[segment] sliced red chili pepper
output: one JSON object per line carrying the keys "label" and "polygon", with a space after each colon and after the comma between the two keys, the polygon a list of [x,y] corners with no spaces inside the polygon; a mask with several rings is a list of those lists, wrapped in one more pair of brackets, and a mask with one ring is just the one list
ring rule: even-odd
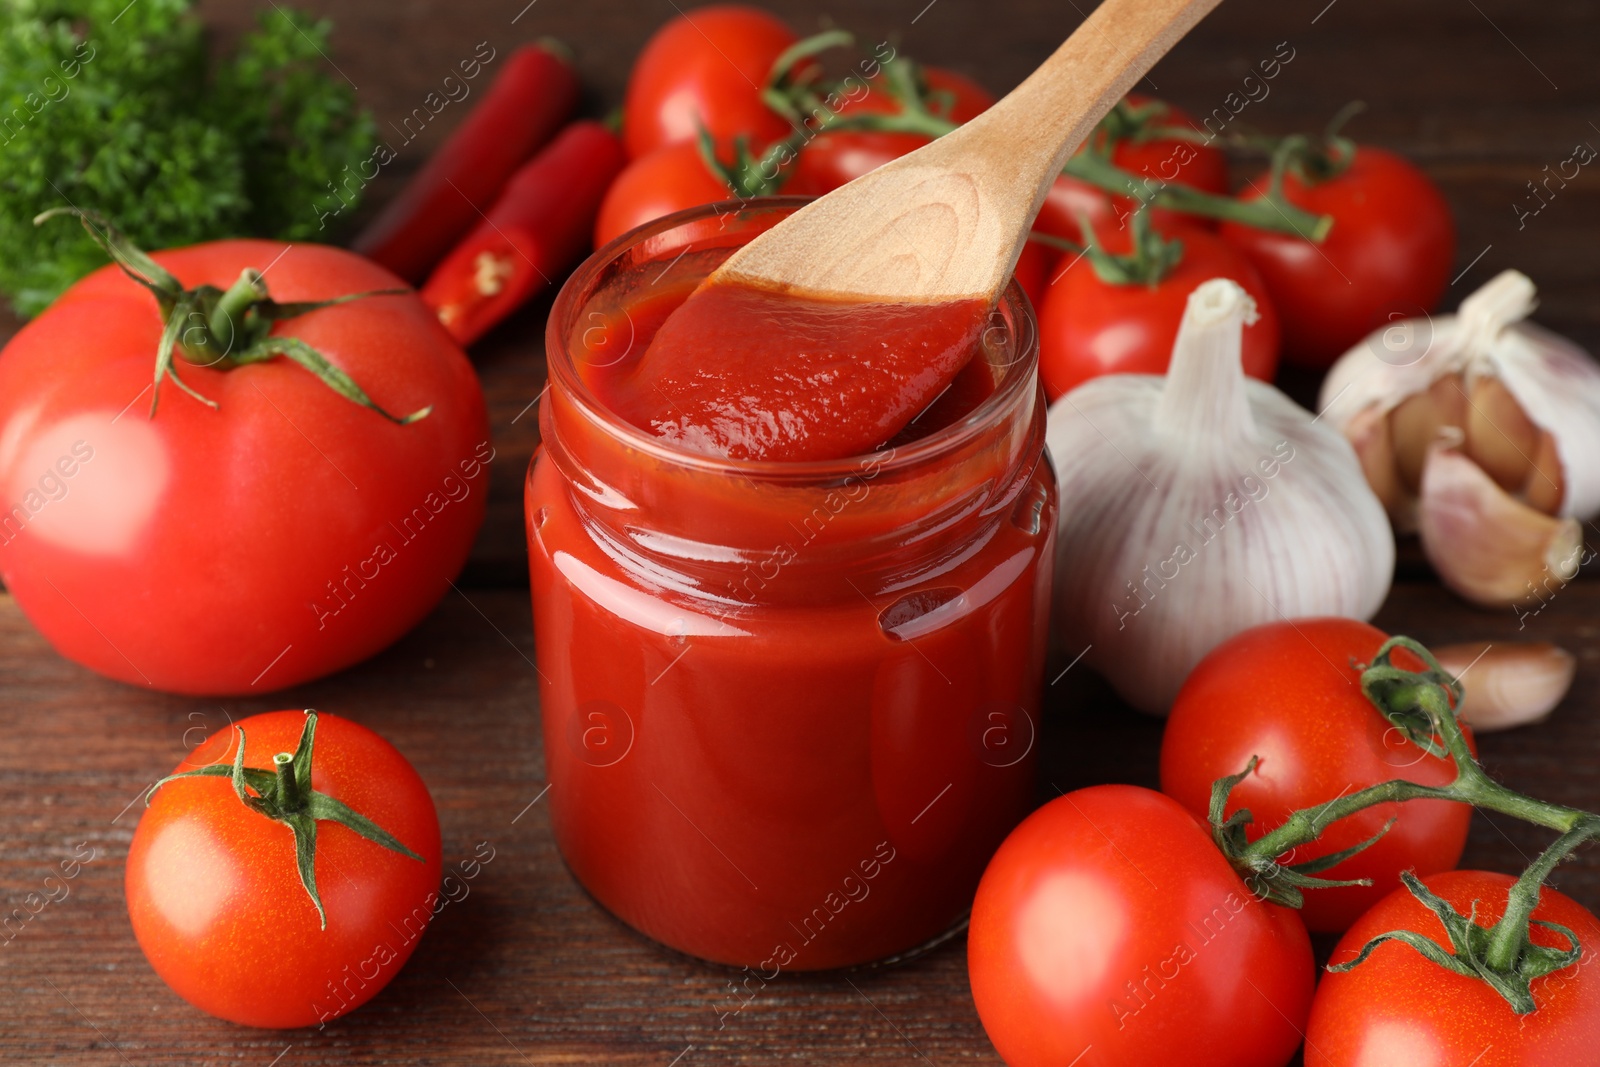
{"label": "sliced red chili pepper", "polygon": [[516,168],[557,133],[575,108],[579,92],[579,80],[562,46],[552,41],[540,41],[515,50],[478,105],[400,193],[357,238],[352,247],[415,285],[480,218],[480,212],[492,203]]}
{"label": "sliced red chili pepper", "polygon": [[460,344],[470,344],[536,292],[559,279],[589,250],[590,235],[607,188],[626,163],[625,151],[619,138],[599,122],[581,121],[570,125],[557,139],[513,175],[502,194],[476,228],[438,265],[420,294]]}

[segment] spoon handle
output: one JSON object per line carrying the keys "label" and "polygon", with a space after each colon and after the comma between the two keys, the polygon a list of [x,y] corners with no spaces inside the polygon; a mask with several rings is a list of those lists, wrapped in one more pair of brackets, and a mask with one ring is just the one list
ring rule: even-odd
{"label": "spoon handle", "polygon": [[1020,196],[1037,190],[1027,217],[1032,218],[1048,191],[1049,185],[1100,120],[1178,40],[1218,4],[1221,0],[1103,0],[1080,27],[1039,67],[1002,100],[959,132],[970,139],[962,150],[981,152],[990,162],[1015,170],[1012,176]]}

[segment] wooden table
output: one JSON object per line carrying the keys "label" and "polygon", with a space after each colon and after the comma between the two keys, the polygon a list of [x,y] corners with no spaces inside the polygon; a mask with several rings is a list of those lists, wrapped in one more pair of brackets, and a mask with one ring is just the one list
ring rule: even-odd
{"label": "wooden table", "polygon": [[[490,518],[460,586],[425,624],[386,653],[342,675],[263,700],[212,702],[142,692],[100,679],[56,657],[7,598],[0,597],[0,703],[11,727],[0,738],[0,914],[18,906],[83,841],[96,858],[0,951],[0,1061],[21,1064],[455,1064],[593,1062],[636,1064],[997,1062],[970,1005],[960,939],[896,971],[781,979],[733,1016],[726,972],[663,952],[608,917],[575,885],[553,845],[546,809],[520,511],[521,476],[538,437],[530,406],[544,382],[539,337],[548,302],[533,305],[483,343],[477,355],[496,429]],[[372,1004],[321,1032],[249,1032],[199,1014],[170,993],[144,962],[126,922],[120,876],[144,788],[208,733],[254,711],[303,705],[338,711],[378,728],[417,764],[440,808],[447,866],[488,842],[495,856],[440,915],[406,970]],[[1600,72],[1589,53],[1600,11],[1582,0],[1536,6],[1507,0],[1230,0],[1152,74],[1160,93],[1201,115],[1220,105],[1254,65],[1287,43],[1295,58],[1238,119],[1270,132],[1317,128],[1345,100],[1364,97],[1372,108],[1353,128],[1364,139],[1402,149],[1440,181],[1456,213],[1462,238],[1448,306],[1500,269],[1517,265],[1541,284],[1541,321],[1599,349],[1600,182],[1585,172],[1519,229],[1515,204],[1580,141],[1600,144]],[[637,0],[301,0],[338,25],[331,58],[383,124],[407,112],[480,40],[502,49],[547,33],[573,44],[597,114],[618,103],[631,55],[675,5]],[[1575,692],[1548,725],[1483,739],[1484,760],[1512,786],[1567,803],[1600,807],[1600,583],[1581,579],[1521,630],[1513,613],[1472,611],[1434,585],[1413,551],[1402,553],[1401,579],[1377,623],[1427,641],[1555,639],[1580,655]],[[788,0],[772,4],[802,30],[831,14],[873,41],[894,37],[909,54],[970,73],[997,90],[1009,87],[1078,21],[1072,5],[1049,0],[875,0],[833,6]],[[1067,788],[1114,779],[1154,784],[1160,724],[1128,713],[1084,670],[1072,671],[1048,692],[1040,779]],[[1544,838],[1507,820],[1476,819],[1466,863],[1518,870]],[[1562,868],[1556,884],[1592,908],[1600,906],[1600,858],[1589,852]],[[445,114],[372,187],[375,200],[388,196],[457,118]],[[211,1],[201,6],[224,42],[269,4]],[[1302,376],[1287,383],[1304,400],[1315,386]]]}

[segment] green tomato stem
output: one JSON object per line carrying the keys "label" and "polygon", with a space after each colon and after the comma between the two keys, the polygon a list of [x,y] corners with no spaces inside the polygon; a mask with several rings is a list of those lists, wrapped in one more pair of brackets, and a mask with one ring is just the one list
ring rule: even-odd
{"label": "green tomato stem", "polygon": [[[1271,884],[1275,877],[1294,887],[1310,884],[1293,867],[1280,867],[1276,858],[1318,838],[1327,826],[1376,804],[1422,799],[1453,801],[1504,814],[1559,832],[1560,836],[1523,872],[1509,892],[1506,911],[1498,922],[1485,930],[1457,913],[1411,876],[1405,885],[1444,921],[1457,950],[1454,955],[1416,941],[1412,933],[1394,930],[1373,940],[1351,966],[1366,958],[1373,946],[1388,939],[1405,941],[1454,971],[1484,979],[1521,1013],[1535,1010],[1529,983],[1536,977],[1571,964],[1582,950],[1571,931],[1556,929],[1574,942],[1570,950],[1545,949],[1532,944],[1529,931],[1545,880],[1561,860],[1587,841],[1600,836],[1600,815],[1526,796],[1491,779],[1473,754],[1455,710],[1463,696],[1459,681],[1448,675],[1428,651],[1410,638],[1396,637],[1385,642],[1361,676],[1362,691],[1386,719],[1426,752],[1452,760],[1456,774],[1447,786],[1430,786],[1404,779],[1389,780],[1319,806],[1294,812],[1282,825],[1249,844],[1242,843],[1242,825],[1250,819],[1243,811],[1224,819],[1226,794],[1244,775],[1220,779],[1214,789],[1212,814],[1215,838],[1251,885],[1265,883],[1281,901],[1288,894]],[[1415,672],[1392,666],[1391,653],[1401,647],[1423,660],[1426,669]],[[1254,758],[1245,774],[1254,772]]]}
{"label": "green tomato stem", "polygon": [[1585,814],[1575,825],[1560,836],[1523,872],[1509,892],[1506,912],[1490,930],[1489,945],[1484,961],[1487,967],[1497,972],[1508,973],[1515,968],[1528,944],[1529,921],[1540,900],[1544,881],[1558,864],[1579,846],[1600,835],[1600,817]]}
{"label": "green tomato stem", "polygon": [[302,795],[295,777],[295,763],[293,755],[285,752],[276,754],[273,758],[277,784],[276,802],[283,813],[297,813],[305,808],[305,799]]}

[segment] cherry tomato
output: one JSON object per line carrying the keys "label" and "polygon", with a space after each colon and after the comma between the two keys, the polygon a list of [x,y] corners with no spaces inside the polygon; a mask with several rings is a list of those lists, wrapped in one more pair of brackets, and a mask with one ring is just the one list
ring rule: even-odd
{"label": "cherry tomato", "polygon": [[696,142],[684,142],[660,149],[630,162],[611,184],[601,205],[595,226],[594,243],[598,247],[644,223],[684,209],[733,198],[735,194],[721,177],[714,173],[705,161]]}
{"label": "cherry tomato", "polygon": [[[1190,674],[1174,703],[1162,743],[1161,789],[1203,819],[1208,811],[1213,781],[1242,772],[1252,755],[1261,758],[1255,772],[1234,788],[1226,813],[1248,808],[1255,819],[1246,834],[1252,840],[1281,825],[1291,813],[1397,777],[1440,787],[1455,779],[1451,760],[1431,755],[1389,724],[1360,690],[1360,668],[1371,661],[1388,635],[1364,622],[1339,617],[1264,624],[1237,635],[1210,652]],[[1305,862],[1355,845],[1377,834],[1393,818],[1393,828],[1371,847],[1318,876],[1333,879],[1372,878],[1373,886],[1306,890],[1302,917],[1311,930],[1340,932],[1399,885],[1399,872],[1409,869],[1423,875],[1454,868],[1463,850],[1472,813],[1470,806],[1444,801],[1422,800],[1371,807],[1331,825],[1320,839],[1299,849],[1289,862]],[[1423,665],[1404,650],[1397,650],[1395,665],[1420,670]]]}
{"label": "cherry tomato", "polygon": [[760,92],[776,59],[799,39],[779,18],[759,9],[734,3],[694,8],[666,23],[647,43],[635,61],[626,90],[622,133],[630,156],[637,159],[666,146],[697,139],[702,123],[721,146],[730,143],[736,135],[748,136],[752,144],[764,145],[790,134],[790,124],[761,101]]}
{"label": "cherry tomato", "polygon": [[1170,798],[1135,786],[1107,785],[1072,792],[1047,803],[1015,829],[993,857],[978,888],[969,927],[969,977],[980,1018],[997,1051],[1010,1067],[1056,1067],[1076,1063],[1113,1067],[1184,1063],[1185,1067],[1282,1067],[1299,1044],[1315,981],[1309,938],[1297,914],[1253,897],[1199,822]]}
{"label": "cherry tomato", "polygon": [[[1363,1067],[1392,1064],[1419,1067],[1563,1067],[1595,1063],[1600,1040],[1600,979],[1593,971],[1594,948],[1600,945],[1600,920],[1573,899],[1546,887],[1532,918],[1570,927],[1586,950],[1582,961],[1532,982],[1536,1011],[1520,1016],[1484,982],[1453,974],[1402,943],[1386,942],[1349,972],[1325,974],[1316,994],[1307,1029],[1306,1067]],[[1410,930],[1451,948],[1440,920],[1403,887],[1389,895],[1353,925],[1330,957],[1335,964],[1351,961],[1368,940],[1390,930]],[[1479,925],[1492,924],[1503,915],[1513,877],[1499,873],[1467,870],[1439,873],[1423,879],[1425,885],[1465,915],[1475,906]],[[1556,932],[1535,925],[1531,936],[1536,944],[1565,949],[1569,943]]]}
{"label": "cherry tomato", "polygon": [[[1313,213],[1333,216],[1334,226],[1320,245],[1289,235],[1226,222],[1220,229],[1224,238],[1244,252],[1260,272],[1284,320],[1285,358],[1308,367],[1325,368],[1377,327],[1394,317],[1422,317],[1436,305],[1447,286],[1455,250],[1455,234],[1449,208],[1436,186],[1417,167],[1394,153],[1362,144],[1347,169],[1334,178],[1309,186],[1290,170],[1285,176],[1284,195],[1290,202]],[[1245,198],[1255,200],[1266,193],[1268,181],[1262,176]]]}
{"label": "cherry tomato", "polygon": [[[467,357],[415,294],[369,296],[280,321],[271,333],[305,342],[348,375],[389,412],[432,411],[406,426],[344,397],[283,355],[227,370],[176,361],[181,381],[218,405],[213,409],[164,379],[154,390],[160,404],[152,416],[152,375],[164,322],[151,293],[110,265],[80,281],[12,339],[0,359],[0,507],[0,576],[30,619],[63,656],[130,684],[195,694],[261,694],[347,667],[389,645],[431,611],[465,561],[486,510],[488,460],[493,457],[484,398]],[[152,257],[187,286],[230,287],[247,267],[259,271],[277,301],[315,301],[397,287],[395,275],[350,252],[323,246],[242,239],[202,244]]]}
{"label": "cherry tomato", "polygon": [[[1216,195],[1227,195],[1229,189],[1226,154],[1216,146],[1177,137],[1152,137],[1146,140],[1119,138],[1110,152],[1113,164],[1153,185],[1181,185]],[[1080,215],[1087,215],[1098,236],[1127,227],[1127,218],[1138,204],[1132,197],[1114,196],[1077,178],[1065,174],[1055,181],[1033,226],[1036,230],[1081,244]],[[1210,226],[1207,219],[1152,206],[1150,222],[1157,231],[1165,233],[1180,225]],[[1165,112],[1151,119],[1149,125],[1187,128],[1205,132],[1184,110],[1167,103]],[[1132,92],[1126,97],[1128,105],[1137,109],[1152,104],[1152,99]]]}
{"label": "cherry tomato", "polygon": [[[138,942],[158,975],[185,1000],[211,1014],[249,1026],[282,1028],[312,1025],[343,1014],[375,996],[405,964],[437,906],[441,871],[440,832],[435,808],[424,783],[404,757],[376,733],[347,719],[320,713],[310,753],[310,787],[372,821],[414,855],[403,855],[333,820],[316,819],[314,871],[326,926],[297,870],[296,834],[288,825],[244,805],[227,776],[179,778],[159,785],[139,822],[128,853],[125,886],[130,919]],[[197,746],[175,769],[175,774],[206,767],[230,769],[243,736],[245,766],[272,774],[275,755],[296,752],[308,714],[284,710],[253,716]]]}
{"label": "cherry tomato", "polygon": [[[856,130],[819,133],[803,146],[782,190],[797,195],[823,195],[888,162],[914,151],[933,140],[923,134]],[[955,72],[932,66],[919,67],[927,106],[959,125],[971,120],[994,103],[994,97],[975,82]],[[839,109],[840,116],[896,113],[903,105],[877,80],[857,99],[845,101]]]}
{"label": "cherry tomato", "polygon": [[[1183,226],[1172,233],[1183,243],[1183,260],[1155,285],[1115,285],[1102,281],[1086,257],[1056,273],[1039,310],[1041,374],[1048,398],[1053,401],[1083,382],[1099,375],[1128,373],[1165,374],[1189,295],[1204,281],[1222,276],[1238,282],[1254,300],[1259,318],[1244,328],[1242,359],[1246,374],[1270,382],[1278,363],[1279,317],[1258,274],[1244,257],[1209,231]],[[1120,252],[1129,246],[1128,229],[1101,235],[1108,251]]]}

